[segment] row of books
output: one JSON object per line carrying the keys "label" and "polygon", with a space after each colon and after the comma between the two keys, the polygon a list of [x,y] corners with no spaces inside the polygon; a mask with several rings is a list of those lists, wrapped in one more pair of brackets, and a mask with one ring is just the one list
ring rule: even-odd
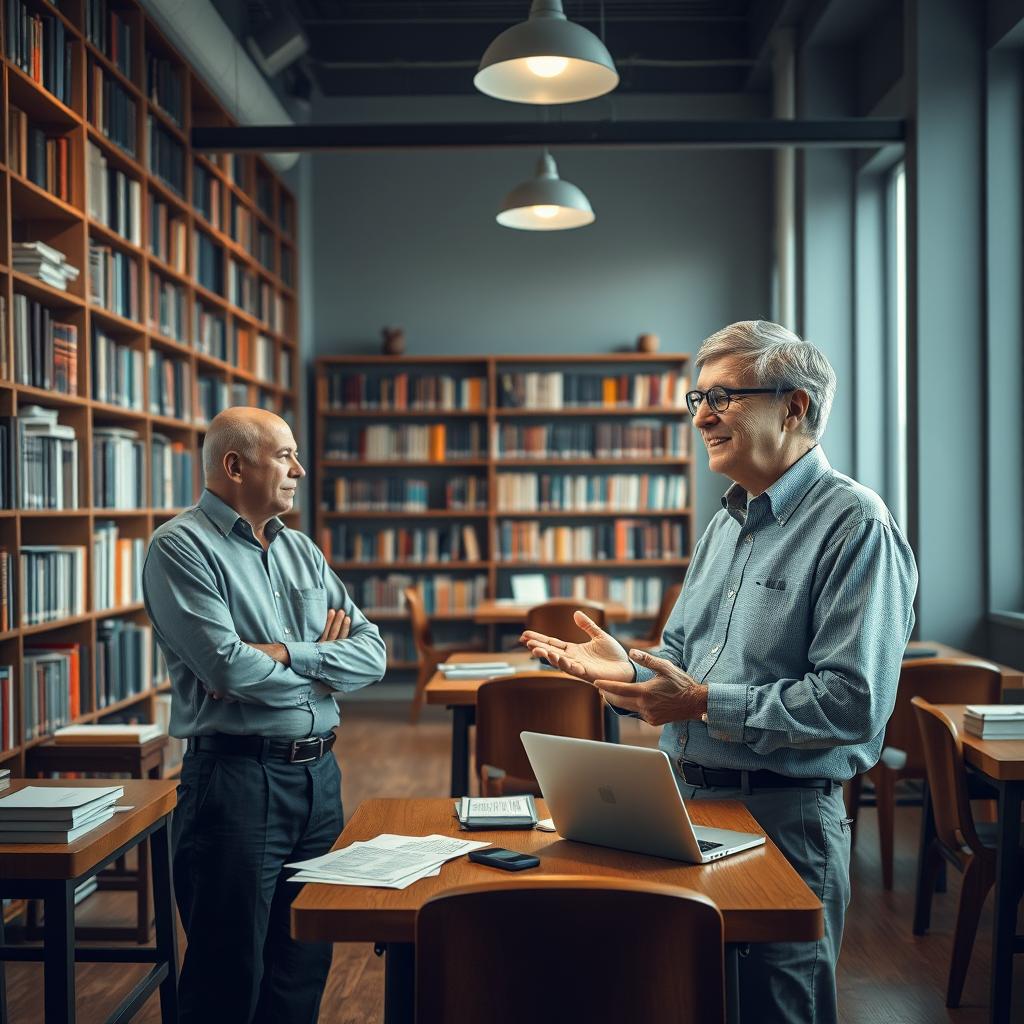
{"label": "row of books", "polygon": [[93,505],[98,508],[135,509],[145,507],[145,445],[136,431],[127,428],[95,426],[93,430]]}
{"label": "row of books", "polygon": [[5,0],[6,56],[30,77],[67,106],[73,106],[72,43],[67,39],[64,24],[57,18],[48,14],[35,14],[23,0]]}
{"label": "row of books", "polygon": [[7,157],[11,171],[24,176],[35,184],[66,202],[70,202],[68,167],[70,146],[68,137],[31,126],[26,113],[13,105],[8,108],[8,134]]}
{"label": "row of books", "polygon": [[475,526],[467,524],[450,524],[435,527],[393,528],[374,529],[363,527],[354,527],[338,521],[324,530],[322,540],[325,557],[329,560],[356,562],[401,562],[405,563],[480,562],[481,547]]}
{"label": "row of books", "polygon": [[151,193],[148,198],[149,224],[149,247],[152,254],[158,259],[182,275],[188,274],[187,249],[187,223],[170,206]]}
{"label": "row of books", "polygon": [[280,332],[284,329],[283,301],[271,285],[234,259],[228,259],[228,289],[227,298],[233,304],[269,326],[273,330]]}
{"label": "row of books", "polygon": [[441,411],[482,410],[487,407],[487,378],[482,376],[461,377],[445,374],[411,374],[405,371],[396,374],[330,373],[324,379],[323,403],[328,409],[349,410]]}
{"label": "row of books", "polygon": [[196,281],[204,288],[219,295],[224,295],[224,283],[223,248],[204,232],[197,230],[194,233],[194,271]]}
{"label": "row of books", "polygon": [[189,362],[169,355],[160,350],[151,348],[148,353],[149,385],[149,410],[152,414],[175,418],[188,421],[191,417],[191,368]]}
{"label": "row of books", "polygon": [[450,459],[480,459],[485,457],[485,424],[475,421],[454,423],[351,426],[332,424],[328,427],[325,448],[326,458],[355,461],[418,461],[443,462]]}
{"label": "row of books", "polygon": [[415,575],[400,573],[383,577],[373,576],[346,584],[356,603],[372,620],[373,612],[405,612],[404,588],[417,585],[421,591],[427,613],[433,615],[452,613],[470,613],[487,595],[487,576],[453,576],[447,573]]}
{"label": "row of books", "polygon": [[684,532],[681,523],[665,520],[655,522],[627,519],[617,519],[612,522],[582,526],[545,525],[537,521],[502,521],[497,528],[497,558],[504,561],[560,563],[605,560],[627,561],[632,560],[680,559],[685,553]]}
{"label": "row of books", "polygon": [[85,0],[85,25],[86,37],[113,62],[127,79],[134,79],[134,48],[132,24],[124,18],[124,12],[109,7],[107,0]]}
{"label": "row of books", "polygon": [[273,233],[261,224],[257,226],[254,256],[264,268],[273,273],[275,269],[275,241]]}
{"label": "row of books", "polygon": [[40,241],[12,243],[12,262],[15,270],[34,277],[57,289],[66,290],[68,283],[78,279],[79,269],[68,262],[64,253]]}
{"label": "row of books", "polygon": [[229,350],[226,320],[222,313],[208,309],[199,301],[195,301],[193,323],[194,321],[193,337],[196,351],[237,365],[237,359],[233,357],[233,350]]}
{"label": "row of books", "polygon": [[650,458],[682,457],[688,454],[690,446],[690,428],[687,422],[675,422],[630,420],[618,423],[569,422],[528,424],[514,423],[501,423],[494,429],[492,450],[495,456],[515,459]]}
{"label": "row of books", "polygon": [[515,473],[497,473],[497,505],[500,512],[539,511],[661,511],[685,509],[687,504],[687,478],[678,474],[606,474],[602,475]]}
{"label": "row of books", "polygon": [[[412,636],[408,630],[380,629],[381,635],[386,647],[388,663],[414,661],[418,660],[418,654]],[[0,682],[2,682],[2,667],[0,667]]]}
{"label": "row of books", "polygon": [[193,169],[193,205],[210,225],[218,230],[222,228],[221,205],[222,201],[222,186],[219,178],[199,162],[195,162]]}
{"label": "row of books", "polygon": [[97,625],[96,678],[96,699],[98,708],[103,709],[128,698],[145,692],[152,685],[152,627],[148,624],[141,624],[115,617],[100,620]]}
{"label": "row of books", "polygon": [[197,393],[198,401],[197,418],[202,422],[209,422],[222,410],[232,406],[249,404],[249,391],[247,383],[235,382],[229,385],[223,378],[199,374],[197,382]]}
{"label": "row of books", "polygon": [[134,159],[138,151],[137,106],[134,98],[116,80],[109,76],[101,65],[90,57],[87,84],[87,120],[112,142]]}
{"label": "row of books", "polygon": [[148,117],[148,140],[147,159],[150,172],[160,179],[163,184],[178,195],[184,197],[185,191],[185,150],[180,141],[160,123],[151,113]]}
{"label": "row of books", "polygon": [[110,167],[102,150],[90,140],[87,147],[86,186],[88,214],[108,227],[136,246],[142,246],[142,184],[137,180],[130,177],[116,167]]}
{"label": "row of books", "polygon": [[78,445],[73,426],[58,423],[58,411],[30,404],[19,411],[18,417],[4,417],[2,423],[5,454],[3,460],[3,488],[5,496],[17,495],[17,507],[24,509],[74,509],[79,507],[78,474]]}
{"label": "row of books", "polygon": [[[0,751],[13,749],[17,743],[16,712],[14,692],[14,682],[13,665],[0,665]],[[0,779],[0,789],[6,788],[3,784],[3,779]]]}
{"label": "row of books", "polygon": [[656,408],[685,409],[685,395],[689,387],[689,377],[672,369],[662,373],[631,373],[612,376],[592,373],[551,371],[502,372],[498,376],[498,406],[504,408],[550,409],[573,408]]}
{"label": "row of books", "polygon": [[118,524],[112,521],[102,521],[94,523],[93,534],[93,607],[98,610],[121,607],[142,601],[142,572],[146,543],[143,538],[121,537]]}
{"label": "row of books", "polygon": [[184,128],[184,79],[181,67],[175,62],[148,52],[146,56],[147,86],[147,97],[180,127]]}
{"label": "row of books", "polygon": [[63,545],[22,545],[20,549],[20,571],[19,604],[22,626],[30,626],[85,614],[86,608],[85,546]]}
{"label": "row of books", "polygon": [[331,511],[387,511],[408,512],[425,511],[431,508],[453,510],[485,510],[487,506],[487,478],[481,475],[458,475],[443,481],[389,477],[375,478],[341,476],[323,481],[323,509]]}
{"label": "row of books", "polygon": [[664,593],[662,576],[653,574],[645,575],[619,574],[589,571],[573,573],[561,572],[543,573],[548,595],[553,598],[570,597],[620,603],[638,617],[656,615]]}
{"label": "row of books", "polygon": [[164,278],[154,270],[150,277],[148,322],[151,329],[181,343],[187,343],[188,305],[185,291],[182,287]]}
{"label": "row of books", "polygon": [[233,345],[226,361],[241,368],[248,370],[261,379],[269,382],[275,380],[275,351],[273,339],[262,333],[253,331],[250,327],[235,323],[232,328]]}
{"label": "row of books", "polygon": [[15,376],[18,383],[64,394],[78,395],[77,326],[57,321],[49,308],[25,295],[16,292],[13,297],[13,329]]}
{"label": "row of books", "polygon": [[0,548],[0,631],[6,632],[14,628],[17,621],[15,597],[16,589],[16,574],[12,554],[7,548]]}
{"label": "row of books", "polygon": [[22,662],[23,735],[26,741],[48,734],[76,719],[84,710],[88,710],[88,648],[78,643],[60,644],[40,644],[26,648]]}
{"label": "row of books", "polygon": [[254,236],[255,216],[234,194],[231,198],[230,221],[229,233],[233,240],[239,244],[251,255],[255,255],[253,242]]}
{"label": "row of books", "polygon": [[141,291],[138,262],[130,255],[101,244],[90,237],[89,244],[89,301],[122,317],[139,321]]}
{"label": "row of books", "polygon": [[122,344],[109,335],[101,328],[93,324],[92,373],[93,398],[99,401],[141,411],[143,407],[143,375],[144,371],[143,352],[126,344]]}
{"label": "row of books", "polygon": [[195,498],[195,455],[183,443],[154,432],[152,436],[151,457],[151,505],[155,508],[181,508],[191,505]]}

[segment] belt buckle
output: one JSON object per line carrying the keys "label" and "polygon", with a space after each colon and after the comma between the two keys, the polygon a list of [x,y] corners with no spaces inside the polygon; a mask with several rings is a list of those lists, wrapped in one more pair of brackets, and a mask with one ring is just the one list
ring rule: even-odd
{"label": "belt buckle", "polygon": [[704,767],[691,762],[687,762],[680,758],[677,763],[679,770],[684,782],[689,785],[699,788],[707,788],[707,784],[705,780]]}
{"label": "belt buckle", "polygon": [[[323,737],[314,737],[293,741],[291,745],[290,757],[289,758],[290,763],[308,763],[316,761],[323,755],[325,741]],[[306,745],[314,742],[318,744],[317,752],[313,756],[300,758],[296,756],[299,751],[300,745]]]}

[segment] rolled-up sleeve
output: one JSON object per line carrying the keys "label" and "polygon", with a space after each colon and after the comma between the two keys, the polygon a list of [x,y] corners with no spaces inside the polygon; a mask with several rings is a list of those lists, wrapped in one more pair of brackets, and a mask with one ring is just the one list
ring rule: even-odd
{"label": "rolled-up sleeve", "polygon": [[144,593],[146,610],[163,642],[172,649],[211,693],[240,702],[275,708],[307,707],[312,700],[326,692],[324,687],[241,640],[234,627],[232,617],[208,564],[194,552],[170,535],[154,538],[147,554],[144,569]]}
{"label": "rolled-up sleeve", "polygon": [[293,670],[300,675],[316,681],[333,692],[350,692],[379,681],[384,675],[386,667],[386,649],[377,627],[371,623],[353,601],[341,580],[327,564],[321,553],[317,551],[318,563],[330,607],[340,610],[351,618],[350,633],[347,639],[324,642],[285,642]]}
{"label": "rolled-up sleeve", "polygon": [[746,744],[754,753],[767,754],[781,747],[811,748],[864,743],[881,734],[894,706],[902,657],[914,622],[913,601],[917,585],[917,571],[910,548],[888,523],[869,518],[849,530],[828,548],[817,566],[809,662],[814,667],[800,678],[784,678],[754,686],[709,684],[707,723],[712,738]]}

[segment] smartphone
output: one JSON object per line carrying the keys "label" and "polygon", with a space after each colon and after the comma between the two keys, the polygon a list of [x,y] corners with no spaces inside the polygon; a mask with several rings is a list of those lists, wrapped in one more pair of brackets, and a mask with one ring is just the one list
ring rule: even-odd
{"label": "smartphone", "polygon": [[468,856],[471,861],[510,871],[519,871],[537,866],[540,862],[538,857],[498,847],[491,847],[470,852]]}

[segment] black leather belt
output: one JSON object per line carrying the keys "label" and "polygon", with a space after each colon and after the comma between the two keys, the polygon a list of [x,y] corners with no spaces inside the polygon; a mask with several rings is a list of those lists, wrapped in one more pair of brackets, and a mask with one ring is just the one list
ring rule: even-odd
{"label": "black leather belt", "polygon": [[676,763],[679,775],[687,785],[702,788],[714,787],[739,789],[748,794],[752,789],[793,788],[806,788],[822,790],[828,795],[839,783],[823,778],[800,778],[785,776],[766,770],[757,770],[711,769],[679,758]]}
{"label": "black leather belt", "polygon": [[294,740],[278,739],[256,736],[216,734],[193,737],[188,740],[189,751],[229,756],[247,756],[263,761],[281,761],[289,763],[315,763],[331,750],[337,736],[333,731],[323,736],[317,736]]}

